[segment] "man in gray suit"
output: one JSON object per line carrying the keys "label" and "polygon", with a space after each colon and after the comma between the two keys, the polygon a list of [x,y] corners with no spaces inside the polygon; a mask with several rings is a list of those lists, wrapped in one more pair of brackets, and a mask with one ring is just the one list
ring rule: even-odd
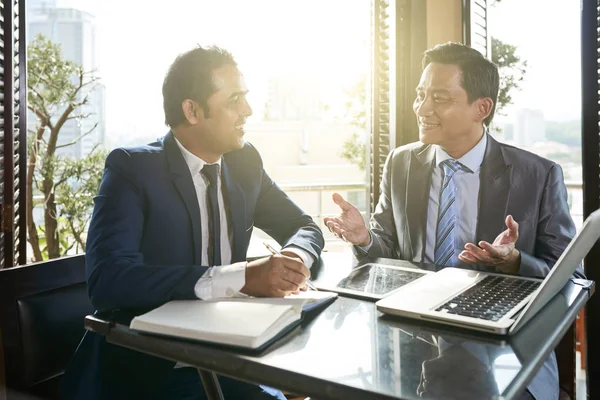
{"label": "man in gray suit", "polygon": [[[394,258],[453,266],[468,267],[531,277],[545,277],[575,234],[575,227],[570,216],[562,171],[559,165],[529,152],[497,142],[486,132],[493,117],[499,86],[498,67],[475,50],[458,43],[447,43],[426,51],[423,60],[423,70],[413,106],[419,127],[420,141],[400,147],[391,152],[384,167],[379,202],[367,228],[358,210],[337,193],[332,197],[342,210],[338,217],[324,219],[330,231],[354,245],[354,251],[359,255]],[[555,358],[553,354],[523,395],[539,399],[558,398],[558,378]],[[580,266],[575,277],[584,277]]]}

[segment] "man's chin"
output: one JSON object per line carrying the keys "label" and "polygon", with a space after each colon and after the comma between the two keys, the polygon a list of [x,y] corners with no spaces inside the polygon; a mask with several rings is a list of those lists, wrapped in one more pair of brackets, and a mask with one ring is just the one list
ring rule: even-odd
{"label": "man's chin", "polygon": [[245,139],[244,141],[243,137],[240,137],[236,144],[237,144],[237,147],[235,148],[239,149],[243,148],[245,144]]}
{"label": "man's chin", "polygon": [[437,144],[439,141],[439,134],[437,129],[419,129],[419,138],[422,143],[427,144]]}
{"label": "man's chin", "polygon": [[245,143],[245,140],[241,137],[238,139],[237,139],[231,143],[230,150],[228,151],[238,150],[244,147]]}

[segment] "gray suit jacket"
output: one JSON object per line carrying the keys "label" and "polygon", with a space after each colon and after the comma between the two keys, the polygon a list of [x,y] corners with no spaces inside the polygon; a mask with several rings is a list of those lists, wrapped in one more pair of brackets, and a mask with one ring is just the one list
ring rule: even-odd
{"label": "gray suit jacket", "polygon": [[[515,246],[521,253],[521,275],[532,277],[545,277],[575,235],[575,226],[570,216],[562,169],[555,163],[529,152],[498,142],[488,135],[486,151],[480,172],[480,188],[478,206],[478,217],[475,243],[484,240],[492,243],[499,233],[506,229],[505,219],[510,213],[519,224],[519,238]],[[426,227],[429,193],[435,158],[435,148],[417,141],[391,151],[384,168],[379,202],[370,222],[373,243],[368,252],[369,256],[418,261],[424,260],[426,241]],[[555,356],[553,352],[527,388],[536,399],[558,399],[558,374]],[[585,278],[580,264],[574,277]],[[357,255],[366,255],[361,249],[354,245]],[[478,269],[495,272],[489,268],[482,267]]]}
{"label": "gray suit jacket", "polygon": [[[488,135],[486,151],[480,173],[480,185],[478,217],[475,244],[482,240],[493,242],[497,235],[506,229],[505,219],[510,213],[519,224],[519,238],[515,246],[521,253],[521,275],[532,277],[545,277],[575,234],[575,226],[570,216],[562,170],[559,165],[529,152],[498,142]],[[384,167],[379,202],[370,222],[373,243],[368,252],[368,256],[393,258],[421,262],[424,258],[426,243],[426,227],[429,193],[435,158],[435,147],[417,142],[397,148],[391,152]],[[580,266],[575,276],[584,277]],[[354,247],[360,256],[361,250]]]}

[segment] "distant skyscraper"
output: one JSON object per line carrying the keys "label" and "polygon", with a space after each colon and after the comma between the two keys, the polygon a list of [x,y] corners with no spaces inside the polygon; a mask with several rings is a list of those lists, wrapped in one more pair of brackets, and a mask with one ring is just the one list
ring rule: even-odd
{"label": "distant skyscraper", "polygon": [[48,9],[53,9],[57,8],[57,1],[55,0],[27,0],[27,8],[28,14],[31,10]]}
{"label": "distant skyscraper", "polygon": [[269,79],[268,88],[268,98],[265,111],[265,119],[269,120],[304,121],[315,121],[323,119],[324,109],[321,98],[321,89],[318,82],[307,78],[301,78],[294,76],[274,76]]}
{"label": "distant skyscraper", "polygon": [[516,119],[514,127],[513,140],[517,146],[525,147],[529,147],[538,142],[542,142],[546,140],[545,131],[545,119],[541,110],[523,109],[518,109],[516,112]]}
{"label": "distant skyscraper", "polygon": [[[96,55],[96,29],[94,23],[94,17],[90,14],[77,9],[56,7],[56,1],[36,0],[28,2],[28,18],[27,41],[29,42],[38,34],[43,34],[53,42],[61,45],[63,57],[82,66],[84,71],[92,71],[97,68]],[[96,145],[104,146],[105,134],[105,117],[104,88],[101,84],[92,93],[82,93],[81,96],[88,95],[88,103],[74,112],[90,116],[80,121],[69,120],[62,129],[59,138],[59,145],[75,141],[98,124],[92,133],[79,140],[73,145],[61,149],[61,154],[78,158],[86,156]]]}

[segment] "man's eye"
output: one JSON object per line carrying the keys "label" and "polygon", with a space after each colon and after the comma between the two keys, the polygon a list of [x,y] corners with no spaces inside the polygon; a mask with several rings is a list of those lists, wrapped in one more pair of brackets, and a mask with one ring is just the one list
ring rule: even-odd
{"label": "man's eye", "polygon": [[434,101],[438,103],[442,103],[448,101],[448,99],[447,98],[439,97],[434,97]]}

